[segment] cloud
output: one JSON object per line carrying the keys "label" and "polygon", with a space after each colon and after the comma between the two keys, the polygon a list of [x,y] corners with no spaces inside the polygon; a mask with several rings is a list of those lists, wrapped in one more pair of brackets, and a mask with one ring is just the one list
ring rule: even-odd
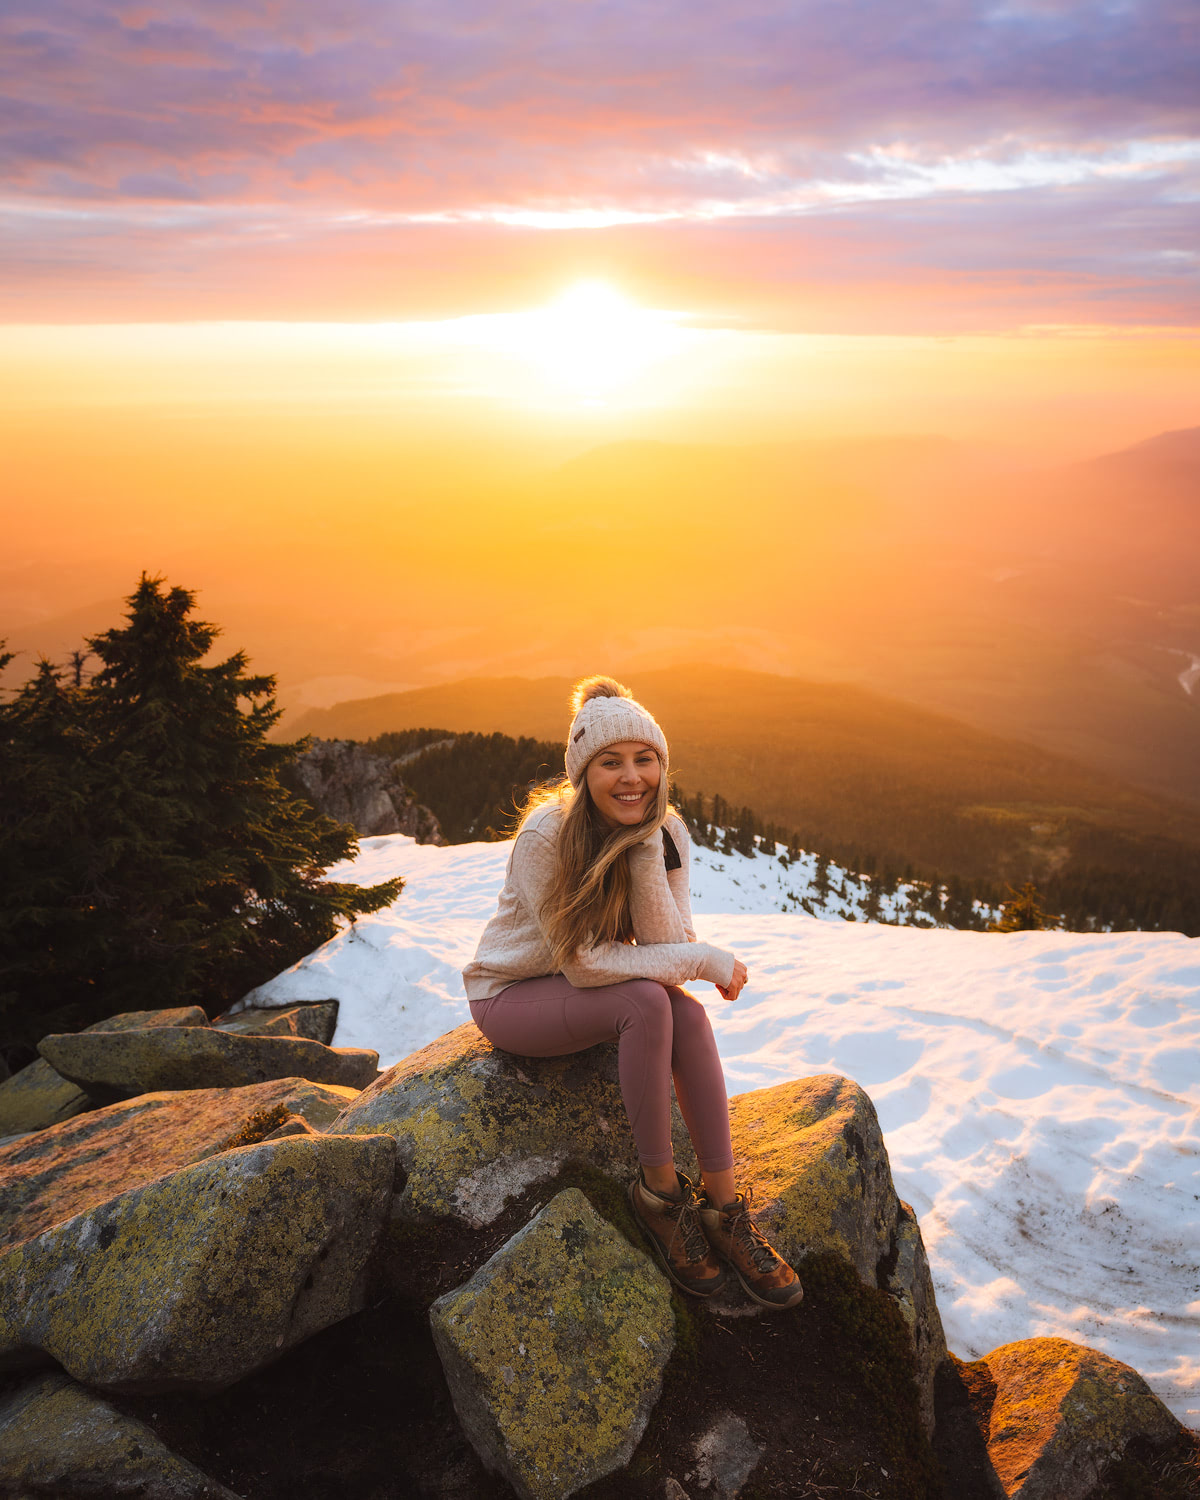
{"label": "cloud", "polygon": [[351,240],[431,245],[430,225],[511,235],[553,230],[655,237],[676,226],[704,238],[719,223],[739,228],[752,263],[773,220],[798,221],[767,236],[811,264],[810,243],[848,245],[847,266],[882,247],[895,265],[937,274],[1097,276],[1119,302],[1130,277],[1176,321],[1188,304],[1186,254],[1200,197],[1200,19],[1191,0],[895,4],[893,0],[750,0],[736,7],[686,0],[343,1],[336,7],[300,0],[258,6],[173,0],[15,0],[0,23],[0,171],[7,186],[4,244],[16,261],[85,269],[90,256],[140,277],[145,250],[193,268],[196,286],[217,285],[231,244],[267,265],[262,246],[306,246],[316,260],[355,261]]}

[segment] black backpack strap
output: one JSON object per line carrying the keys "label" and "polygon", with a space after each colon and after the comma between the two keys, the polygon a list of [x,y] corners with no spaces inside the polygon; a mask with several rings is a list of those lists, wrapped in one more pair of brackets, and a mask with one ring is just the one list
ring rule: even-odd
{"label": "black backpack strap", "polygon": [[664,825],[662,829],[664,864],[667,871],[682,868],[681,856],[673,839]]}

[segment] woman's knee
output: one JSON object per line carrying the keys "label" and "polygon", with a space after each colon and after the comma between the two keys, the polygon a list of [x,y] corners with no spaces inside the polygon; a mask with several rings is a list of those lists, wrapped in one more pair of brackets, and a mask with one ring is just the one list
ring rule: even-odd
{"label": "woman's knee", "polygon": [[676,1039],[692,1039],[703,1043],[712,1037],[712,1027],[705,1007],[691,994],[677,987],[670,987],[667,992],[672,1012],[672,1025]]}
{"label": "woman's knee", "polygon": [[626,1025],[639,1025],[650,1031],[670,1033],[672,1026],[672,1003],[667,987],[656,981],[640,979],[624,983],[619,987],[628,1009]]}

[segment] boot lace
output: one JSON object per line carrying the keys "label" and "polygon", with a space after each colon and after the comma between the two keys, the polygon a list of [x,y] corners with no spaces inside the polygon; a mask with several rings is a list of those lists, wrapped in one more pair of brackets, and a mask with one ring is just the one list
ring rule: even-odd
{"label": "boot lace", "polygon": [[677,1237],[681,1239],[684,1252],[688,1263],[693,1264],[704,1260],[710,1251],[697,1206],[695,1189],[688,1184],[678,1202],[671,1200],[666,1212],[673,1222],[674,1228],[668,1249],[673,1248]]}
{"label": "boot lace", "polygon": [[748,1258],[758,1272],[767,1273],[773,1270],[779,1261],[778,1255],[751,1217],[751,1193],[749,1189],[743,1194],[739,1195],[737,1208],[724,1215],[726,1226],[731,1236],[732,1243]]}

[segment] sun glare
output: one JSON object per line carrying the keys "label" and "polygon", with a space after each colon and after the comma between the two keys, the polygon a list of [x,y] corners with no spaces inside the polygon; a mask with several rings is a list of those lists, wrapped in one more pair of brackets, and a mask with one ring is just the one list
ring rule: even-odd
{"label": "sun glare", "polygon": [[611,399],[636,400],[646,393],[637,391],[638,380],[652,366],[679,352],[685,339],[678,314],[640,308],[615,288],[601,281],[583,281],[570,286],[546,306],[521,312],[468,319],[471,341],[527,363],[539,396],[564,397],[576,404],[604,404]]}

